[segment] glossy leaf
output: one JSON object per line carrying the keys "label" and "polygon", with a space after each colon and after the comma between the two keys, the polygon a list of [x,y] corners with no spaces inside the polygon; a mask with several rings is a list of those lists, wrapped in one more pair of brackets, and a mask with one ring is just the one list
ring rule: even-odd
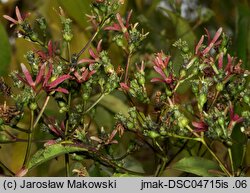
{"label": "glossy leaf", "polygon": [[86,28],[89,24],[88,22],[85,14],[89,14],[90,6],[90,5],[92,1],[90,0],[74,0],[73,4],[72,1],[73,0],[58,0],[58,2],[63,8],[68,15],[78,23],[81,27]]}
{"label": "glossy leaf", "polygon": [[85,151],[89,151],[86,148],[78,147],[71,145],[54,144],[46,147],[43,149],[41,149],[34,154],[31,159],[29,163],[27,168],[30,170],[31,169],[54,158],[61,155],[68,153]]}
{"label": "glossy leaf", "polygon": [[169,10],[162,8],[162,9],[168,16],[168,17],[171,21],[175,28],[176,39],[177,38],[181,38],[181,39],[186,41],[191,49],[192,48],[193,48],[195,41],[196,38],[194,33],[188,22],[176,14]]}
{"label": "glossy leaf", "polygon": [[11,59],[11,49],[8,37],[6,32],[2,24],[0,23],[0,55],[0,75],[6,75],[8,71],[9,67],[8,67],[10,63]]}
{"label": "glossy leaf", "polygon": [[185,172],[191,173],[196,175],[206,177],[210,177],[215,176],[214,172],[212,171],[218,171],[219,169],[219,165],[216,163],[210,160],[204,158],[198,157],[185,157],[177,162],[171,167],[174,169],[179,170]]}
{"label": "glossy leaf", "polygon": [[[103,99],[98,103],[107,109],[114,113],[120,113],[120,111],[123,115],[128,116],[128,107],[123,101],[116,97],[112,95],[108,95],[104,97],[103,98]],[[96,99],[96,97],[93,97],[92,100],[95,101]]]}
{"label": "glossy leaf", "polygon": [[243,61],[243,62],[248,69],[249,69],[249,62],[247,61],[247,57],[248,57],[250,53],[249,51],[250,47],[249,43],[250,25],[250,8],[246,6],[242,5],[239,5],[238,8],[237,27],[237,49],[238,53],[237,54]]}

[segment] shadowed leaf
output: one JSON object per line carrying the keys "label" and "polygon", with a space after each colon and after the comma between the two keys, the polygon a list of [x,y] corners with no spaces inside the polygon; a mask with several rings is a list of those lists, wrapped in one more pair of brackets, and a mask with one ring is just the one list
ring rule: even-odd
{"label": "shadowed leaf", "polygon": [[31,169],[52,159],[58,156],[68,153],[77,152],[88,151],[86,148],[73,146],[68,146],[60,144],[56,144],[45,147],[44,149],[41,149],[34,154],[31,159],[29,163],[27,168],[30,170]]}
{"label": "shadowed leaf", "polygon": [[219,168],[218,164],[210,160],[204,159],[206,158],[196,157],[185,157],[174,164],[172,167],[174,169],[190,173],[198,175],[198,176],[209,177],[215,176],[214,172],[210,172],[210,171],[219,170]]}
{"label": "shadowed leaf", "polygon": [[11,59],[11,49],[8,38],[7,34],[4,28],[0,22],[0,25],[0,57],[0,62],[1,60],[0,69],[0,75],[6,75],[8,71],[9,67],[8,67],[10,63]]}

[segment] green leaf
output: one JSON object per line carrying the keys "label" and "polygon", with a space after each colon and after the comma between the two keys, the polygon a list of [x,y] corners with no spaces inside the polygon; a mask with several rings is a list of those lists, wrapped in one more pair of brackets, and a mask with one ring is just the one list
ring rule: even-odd
{"label": "green leaf", "polygon": [[249,51],[250,47],[249,43],[250,39],[249,37],[250,31],[250,10],[248,6],[243,5],[239,5],[238,7],[237,14],[238,12],[237,23],[237,54],[239,57],[239,58],[243,60],[243,64],[249,69],[249,62],[247,61],[247,57],[250,53]]}
{"label": "green leaf", "polygon": [[247,144],[248,139],[247,138],[245,134],[241,132],[240,127],[239,123],[238,126],[237,124],[233,130],[231,137],[234,142],[231,148],[232,150],[233,164],[235,169],[238,169],[240,167],[243,162],[244,158],[244,148],[245,148],[244,144]]}
{"label": "green leaf", "polygon": [[[128,116],[128,109],[129,107],[120,99],[112,95],[106,95],[98,104],[102,105],[104,107],[114,113],[121,113],[126,116]],[[90,100],[94,101],[99,97],[97,96],[95,96]]]}
{"label": "green leaf", "polygon": [[190,173],[198,175],[198,176],[209,177],[210,177],[217,175],[211,172],[213,171],[218,171],[219,169],[219,165],[216,163],[210,160],[204,159],[206,158],[196,157],[185,157],[174,164],[172,167],[174,169]]}
{"label": "green leaf", "polygon": [[81,27],[86,28],[89,24],[88,19],[87,19],[85,14],[88,14],[90,10],[90,8],[91,0],[74,0],[74,2],[71,1],[73,0],[58,0],[58,2],[72,19],[74,19]]}
{"label": "green leaf", "polygon": [[35,167],[52,159],[58,156],[68,153],[79,152],[84,151],[88,151],[86,148],[78,147],[71,145],[54,144],[46,147],[43,149],[41,149],[34,154],[31,159],[28,165],[27,169],[29,169],[29,170]]}
{"label": "green leaf", "polygon": [[8,67],[10,63],[11,59],[11,47],[9,41],[8,36],[2,24],[0,23],[0,55],[0,76],[6,75],[8,71],[9,67]]}
{"label": "green leaf", "polygon": [[193,31],[188,22],[184,19],[171,11],[163,8],[161,8],[168,16],[168,17],[172,23],[174,25],[176,34],[176,38],[180,38],[188,43],[190,49],[194,47],[194,45],[196,37]]}

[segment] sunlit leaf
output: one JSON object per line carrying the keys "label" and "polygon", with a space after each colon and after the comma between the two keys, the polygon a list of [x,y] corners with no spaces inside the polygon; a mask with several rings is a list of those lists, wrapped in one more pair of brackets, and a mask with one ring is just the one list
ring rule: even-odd
{"label": "sunlit leaf", "polygon": [[[250,11],[249,7],[241,5],[239,5],[238,8],[237,27],[237,49],[239,58],[241,58],[246,67],[249,69],[248,65],[247,64],[247,57],[250,53],[249,51],[250,47],[249,43],[250,25]],[[248,63],[249,65],[249,62]]]}
{"label": "sunlit leaf", "polygon": [[188,43],[188,44],[191,49],[194,45],[195,41],[196,38],[194,33],[187,20],[184,19],[179,16],[171,11],[163,8],[162,9],[168,16],[168,17],[171,21],[175,28],[176,36],[176,38],[180,38]]}
{"label": "sunlit leaf", "polygon": [[61,155],[68,153],[77,152],[88,151],[86,148],[78,147],[71,145],[54,144],[46,147],[43,149],[41,149],[34,154],[31,159],[29,163],[27,168],[30,170],[31,169],[54,158]]}
{"label": "sunlit leaf", "polygon": [[[101,105],[107,109],[114,113],[121,113],[126,116],[128,116],[128,109],[129,107],[120,99],[112,95],[108,95],[104,97],[103,98],[99,103]],[[98,96],[94,97],[92,99],[94,102],[95,100]]]}
{"label": "sunlit leaf", "polygon": [[73,0],[58,0],[58,2],[63,8],[68,15],[78,23],[81,27],[86,28],[89,24],[88,22],[85,14],[88,14],[90,9],[90,5],[92,1],[90,0],[74,0],[74,2],[71,1]]}
{"label": "sunlit leaf", "polygon": [[218,164],[210,160],[204,158],[198,157],[185,157],[174,164],[172,167],[174,169],[190,173],[198,175],[198,176],[209,177],[215,176],[214,172],[211,171],[218,171],[219,169],[219,168]]}
{"label": "sunlit leaf", "polygon": [[10,62],[11,60],[11,48],[10,46],[8,37],[6,32],[2,24],[0,23],[0,55],[0,75],[6,75],[8,71]]}

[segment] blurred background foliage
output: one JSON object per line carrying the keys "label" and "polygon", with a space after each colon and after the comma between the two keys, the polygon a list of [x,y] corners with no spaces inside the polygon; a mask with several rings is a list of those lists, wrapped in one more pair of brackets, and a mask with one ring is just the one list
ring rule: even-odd
{"label": "blurred background foliage", "polygon": [[[219,27],[223,27],[224,31],[230,36],[232,45],[230,52],[242,59],[245,68],[250,69],[250,2],[247,0],[147,0],[125,0],[124,4],[120,11],[125,17],[129,10],[133,9],[133,23],[138,22],[141,28],[150,33],[148,37],[144,42],[137,57],[133,58],[133,63],[138,63],[152,54],[161,50],[172,55],[177,65],[181,59],[178,55],[178,51],[172,47],[173,43],[180,38],[187,41],[192,50],[203,32],[205,28],[214,33]],[[90,13],[90,4],[93,0],[0,0],[0,15],[8,14],[13,17],[15,6],[19,7],[22,13],[30,12],[30,20],[34,22],[37,17],[45,16],[50,28],[48,33],[54,41],[62,41],[61,32],[60,19],[58,15],[58,8],[61,6],[65,12],[73,21],[73,27],[74,37],[71,43],[72,53],[77,53],[85,44],[91,35],[91,27],[85,14]],[[35,50],[39,49],[35,45],[20,38],[17,38],[13,28],[9,28],[9,23],[0,16],[0,76],[2,76],[10,82],[8,75],[11,71],[19,69],[20,63],[26,63],[25,54],[30,50]],[[114,97],[108,97],[101,101],[101,105],[97,107],[95,119],[97,123],[93,123],[93,127],[97,126],[112,129],[114,122],[113,115],[117,112],[122,111],[126,112],[128,107],[118,99],[119,97],[123,100],[120,93],[114,93]],[[1,145],[0,154],[0,159],[6,163],[13,171],[17,171],[22,163],[24,153],[26,144],[17,144]],[[146,149],[128,158],[127,163],[127,168],[141,172],[146,172],[151,173],[154,167],[151,167],[155,160],[151,157],[153,153]],[[63,176],[63,161],[60,157],[46,164],[44,164],[34,171],[29,175],[44,176]],[[108,170],[104,170],[97,164],[88,163],[84,164],[88,169],[90,175],[102,176],[109,175]],[[114,64],[124,63],[122,54],[115,46],[106,44]],[[124,135],[122,140],[124,144],[120,144],[114,151],[120,151],[125,150],[133,136],[128,135]],[[104,33],[99,34],[96,43],[100,39],[104,39],[104,48],[108,38]],[[54,112],[52,103],[49,111],[52,115]],[[173,175],[172,171],[168,171],[165,175]],[[247,158],[248,165],[250,162],[249,151]],[[42,143],[38,143],[37,147],[42,147]],[[223,149],[217,149],[221,152],[223,157]],[[189,153],[185,151],[182,156]],[[4,99],[1,98],[1,105]],[[84,54],[83,57],[89,56]]]}

